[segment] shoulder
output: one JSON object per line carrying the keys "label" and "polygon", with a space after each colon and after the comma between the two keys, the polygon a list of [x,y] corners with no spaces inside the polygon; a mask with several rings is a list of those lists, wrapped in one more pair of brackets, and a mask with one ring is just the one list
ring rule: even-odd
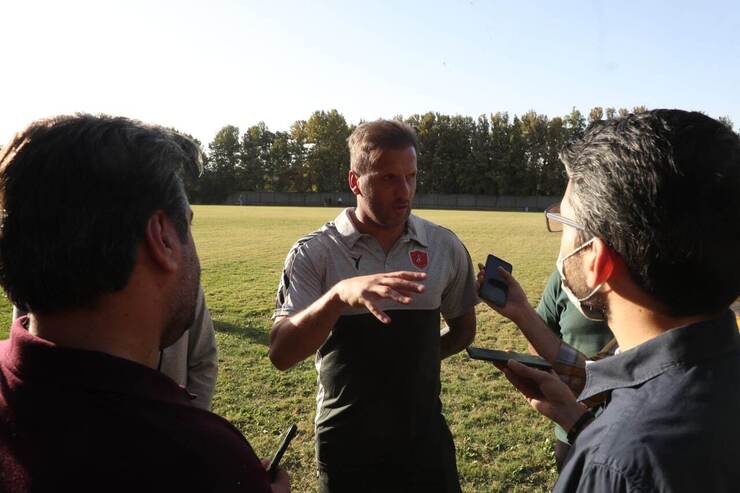
{"label": "shoulder", "polygon": [[543,295],[547,295],[556,298],[560,295],[562,287],[561,281],[561,277],[557,269],[552,272],[547,281],[546,285],[544,289]]}
{"label": "shoulder", "polygon": [[419,236],[423,236],[428,245],[432,245],[449,249],[453,253],[458,254],[463,253],[469,256],[466,247],[457,235],[452,230],[417,216],[411,214],[411,218]]}
{"label": "shoulder", "polygon": [[560,300],[562,291],[561,284],[561,278],[557,270],[554,270],[550,275],[545,285],[538,305],[537,310],[540,315],[543,315],[545,310],[552,312],[552,316],[555,316],[556,312],[556,306]]}
{"label": "shoulder", "polygon": [[304,257],[310,258],[314,260],[320,259],[326,251],[330,250],[335,243],[333,240],[338,233],[333,223],[328,223],[320,228],[299,238],[290,248],[285,261],[285,267],[290,269],[297,258]]}
{"label": "shoulder", "polygon": [[[691,395],[691,389],[664,374],[637,387],[613,390],[611,401],[602,415],[590,425],[576,441],[572,458],[583,464],[583,476],[596,475],[615,477],[637,489],[668,491],[695,491],[699,486],[698,480],[715,470],[734,471],[734,458],[740,455],[740,432],[734,424],[738,411],[737,400],[724,406],[732,408],[730,412],[712,409],[722,407],[721,402],[707,403],[712,400],[711,396],[697,398]],[[733,473],[733,481],[740,480],[740,474]],[[713,394],[721,394],[715,388]]]}

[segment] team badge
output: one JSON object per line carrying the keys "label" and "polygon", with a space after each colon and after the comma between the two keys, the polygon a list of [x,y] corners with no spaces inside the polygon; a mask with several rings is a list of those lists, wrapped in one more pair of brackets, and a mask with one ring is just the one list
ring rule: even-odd
{"label": "team badge", "polygon": [[428,264],[428,255],[426,251],[418,250],[413,250],[409,252],[411,261],[417,268],[421,269],[425,269]]}

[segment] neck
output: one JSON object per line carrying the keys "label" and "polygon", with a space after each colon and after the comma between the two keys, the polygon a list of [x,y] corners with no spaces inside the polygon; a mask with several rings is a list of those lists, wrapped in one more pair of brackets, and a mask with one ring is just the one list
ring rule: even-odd
{"label": "neck", "polygon": [[375,223],[361,208],[357,208],[349,210],[350,217],[358,230],[362,233],[371,235],[376,239],[383,249],[386,254],[388,253],[405,231],[406,227],[406,222],[394,227],[385,227]]}
{"label": "neck", "polygon": [[160,351],[160,340],[165,322],[161,315],[161,305],[165,301],[159,297],[153,285],[141,279],[135,272],[129,280],[128,285],[118,292],[102,295],[92,308],[74,309],[52,314],[30,313],[29,318],[29,333],[64,347],[101,352],[132,361],[153,368],[158,366]]}
{"label": "neck", "polygon": [[682,317],[673,317],[665,315],[651,308],[654,304],[644,299],[639,301],[621,296],[612,290],[609,294],[609,305],[608,324],[615,336],[621,351],[625,351],[644,343],[672,329],[681,327],[702,321],[711,318],[711,315],[705,315]]}

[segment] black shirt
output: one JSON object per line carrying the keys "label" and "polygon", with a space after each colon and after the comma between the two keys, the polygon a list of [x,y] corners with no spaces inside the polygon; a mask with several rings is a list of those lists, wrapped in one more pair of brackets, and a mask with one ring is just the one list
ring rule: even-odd
{"label": "black shirt", "polygon": [[100,352],[63,348],[28,333],[22,325],[25,319],[21,318],[13,324],[10,339],[0,343],[0,491],[26,492],[69,491],[138,491],[269,492],[270,488],[266,473],[250,446],[238,430],[219,416],[193,406],[189,394],[166,376],[148,367]]}
{"label": "black shirt", "polygon": [[587,383],[579,399],[584,400],[604,392],[611,394],[605,410],[576,440],[554,491],[612,492],[617,491],[713,492],[736,491],[740,485],[740,391],[740,336],[734,316],[729,311],[718,318],[671,330],[632,349],[587,365]]}

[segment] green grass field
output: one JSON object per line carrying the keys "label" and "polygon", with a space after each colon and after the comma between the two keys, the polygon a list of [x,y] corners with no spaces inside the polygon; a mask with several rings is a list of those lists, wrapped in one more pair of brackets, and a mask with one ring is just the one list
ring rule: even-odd
{"label": "green grass field", "polygon": [[[294,421],[300,430],[284,460],[296,492],[316,491],[312,424],[315,411],[316,374],[311,359],[286,372],[280,372],[272,367],[267,356],[270,319],[284,259],[294,241],[337,215],[339,208],[318,208],[195,206],[194,233],[202,265],[202,280],[208,305],[215,323],[220,356],[219,378],[214,403],[214,411],[230,420],[246,435],[259,456],[268,458],[277,446],[281,433]],[[442,363],[442,379],[444,411],[455,439],[460,477],[465,492],[517,491],[549,491],[556,477],[551,450],[554,437],[550,423],[535,412],[494,367],[458,354]],[[475,263],[484,261],[489,252],[511,261],[516,276],[530,295],[530,301],[535,304],[549,274],[553,270],[560,236],[548,233],[541,214],[523,213],[419,210],[414,213],[454,230],[467,247]],[[526,344],[515,326],[481,304],[478,308],[478,330],[476,346],[525,350]],[[9,305],[3,298],[0,307],[10,319]]]}

